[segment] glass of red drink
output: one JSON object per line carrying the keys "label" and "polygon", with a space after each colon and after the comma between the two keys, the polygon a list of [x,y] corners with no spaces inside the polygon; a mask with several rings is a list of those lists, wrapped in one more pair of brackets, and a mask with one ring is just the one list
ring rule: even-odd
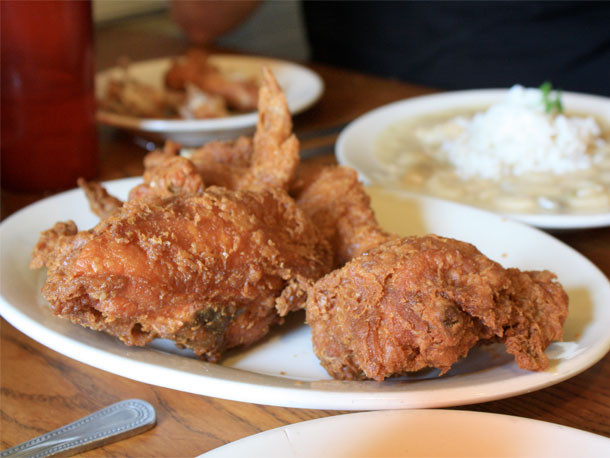
{"label": "glass of red drink", "polygon": [[75,186],[77,177],[91,178],[96,175],[98,166],[97,139],[95,116],[93,32],[90,1],[53,0],[49,1],[25,1],[1,0],[0,4],[1,24],[1,184],[4,189],[23,191],[55,190]]}

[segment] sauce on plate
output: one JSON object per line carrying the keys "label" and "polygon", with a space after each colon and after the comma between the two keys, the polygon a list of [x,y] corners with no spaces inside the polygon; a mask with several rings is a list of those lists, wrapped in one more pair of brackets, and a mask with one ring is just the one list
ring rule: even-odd
{"label": "sauce on plate", "polygon": [[[375,142],[374,153],[392,180],[392,185],[400,188],[506,213],[596,213],[610,210],[610,120],[595,119],[601,129],[602,144],[595,153],[602,157],[589,168],[559,174],[544,172],[530,172],[518,175],[505,175],[500,179],[488,179],[477,176],[463,178],[448,161],[443,159],[437,148],[431,147],[429,142],[422,142],[417,133],[444,123],[458,116],[470,118],[483,107],[474,107],[469,109],[454,109],[439,113],[410,118],[396,122],[381,132]],[[568,116],[588,116],[580,113],[568,113]]]}

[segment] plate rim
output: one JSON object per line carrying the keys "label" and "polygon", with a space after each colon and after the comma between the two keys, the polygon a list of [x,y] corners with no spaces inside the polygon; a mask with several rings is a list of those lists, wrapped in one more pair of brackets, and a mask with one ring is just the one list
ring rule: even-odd
{"label": "plate rim", "polygon": [[[508,92],[510,88],[489,88],[487,89],[473,89],[442,92],[406,98],[389,103],[373,109],[361,115],[352,121],[340,132],[335,145],[335,155],[339,163],[354,168],[363,182],[368,183],[374,182],[365,172],[358,169],[349,158],[346,145],[351,135],[376,118],[392,111],[405,110],[411,106],[418,107],[425,104],[444,102],[460,105],[467,102],[457,103],[472,97],[492,99],[501,97]],[[593,228],[610,226],[610,210],[606,212],[575,214],[514,213],[510,212],[495,212],[510,218],[542,229],[559,230]],[[598,95],[566,91],[561,94],[567,102],[571,100],[581,103],[589,103],[599,106],[605,106],[608,113],[608,122],[610,122],[610,98]],[[464,203],[433,196],[427,196],[438,198],[459,204],[468,205]],[[470,205],[471,207],[493,212],[493,210]],[[489,102],[474,102],[476,103],[489,103]]]}
{"label": "plate rim", "polygon": [[[478,389],[477,394],[462,395],[463,386],[439,387],[434,396],[419,396],[417,385],[433,383],[437,380],[420,380],[403,384],[402,389],[395,388],[401,384],[390,380],[383,382],[358,382],[331,380],[306,381],[259,373],[178,356],[150,348],[127,347],[110,336],[83,328],[76,327],[91,334],[114,342],[108,347],[99,348],[90,342],[84,343],[74,336],[65,336],[30,317],[16,305],[5,300],[4,287],[0,281],[0,314],[12,325],[23,333],[45,346],[66,356],[88,365],[141,382],[192,393],[237,401],[288,407],[347,410],[451,407],[506,398],[545,388],[570,378],[586,370],[603,358],[610,348],[610,334],[601,344],[587,350],[570,362],[568,370],[560,374],[523,372],[527,377],[517,374],[507,388],[506,381],[493,380],[473,385]],[[55,199],[60,200],[79,193],[80,189],[74,189],[41,200],[15,213],[0,224],[0,242],[7,243],[3,234],[11,224],[18,224],[20,218],[28,212],[35,212]],[[525,230],[536,232],[538,236],[550,239],[592,268],[592,273],[604,281],[604,290],[610,294],[610,283],[603,273],[589,260],[571,247],[545,233],[518,222],[505,221],[509,224],[520,226]],[[489,212],[435,198],[413,195],[416,200],[432,201],[444,206],[459,206],[469,211],[504,218]],[[142,179],[138,177],[105,182],[111,193],[113,185],[130,188]],[[59,318],[54,324],[65,323],[69,326],[77,326]],[[180,358],[182,369],[176,367],[174,358]],[[5,265],[5,250],[1,250],[0,258]],[[456,380],[470,374],[453,376]],[[147,361],[148,357],[155,359],[152,363]],[[357,400],[358,393],[365,395]],[[187,372],[191,365],[195,370]]]}
{"label": "plate rim", "polygon": [[[205,119],[181,119],[143,118],[115,113],[97,108],[96,113],[96,120],[103,124],[133,130],[152,133],[172,132],[177,133],[188,133],[224,131],[247,128],[255,126],[258,118],[257,109],[251,112],[219,118]],[[315,85],[313,96],[289,110],[293,116],[310,108],[320,100],[325,90],[325,83],[319,74],[313,70],[299,63],[267,56],[218,53],[212,53],[209,58],[218,60],[233,61],[258,62],[287,68],[297,71],[311,80]],[[132,62],[130,66],[162,64],[182,55],[171,55],[160,57]],[[116,65],[96,72],[95,79],[96,85],[110,74],[117,71],[120,67]]]}
{"label": "plate rim", "polygon": [[[263,440],[280,445],[284,439],[290,445],[290,433],[295,434],[300,441],[304,438],[313,440],[312,433],[322,428],[339,429],[345,429],[353,427],[356,422],[359,428],[364,429],[367,425],[380,420],[390,420],[394,423],[407,422],[416,422],[434,425],[442,421],[444,426],[448,421],[455,430],[461,430],[465,423],[492,421],[495,426],[509,426],[513,427],[518,424],[517,428],[522,429],[530,427],[535,429],[535,433],[546,432],[550,434],[562,432],[569,434],[571,439],[578,439],[594,442],[595,446],[604,445],[610,450],[610,438],[578,428],[548,421],[532,418],[493,412],[462,410],[434,409],[417,409],[399,410],[384,410],[346,413],[301,421],[277,427],[244,437],[209,450],[196,458],[231,456],[231,452],[238,451],[244,446],[252,446]],[[272,450],[270,448],[270,454],[274,456]],[[242,453],[235,456],[244,456]],[[278,435],[281,431],[285,434]]]}

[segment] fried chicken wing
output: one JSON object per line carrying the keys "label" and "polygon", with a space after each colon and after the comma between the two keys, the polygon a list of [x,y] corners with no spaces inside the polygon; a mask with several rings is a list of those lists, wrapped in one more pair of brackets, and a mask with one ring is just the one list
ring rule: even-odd
{"label": "fried chicken wing", "polygon": [[303,305],[305,287],[330,270],[331,251],[313,226],[284,191],[273,189],[255,191],[233,191],[212,186],[197,194],[181,194],[163,198],[157,196],[129,201],[90,231],[77,232],[73,223],[61,224],[43,234],[35,250],[32,267],[48,266],[48,276],[42,292],[55,313],[76,323],[114,335],[129,345],[143,345],[157,337],[172,339],[179,345],[192,348],[196,354],[211,361],[217,361],[225,349],[250,344],[264,336],[272,325],[281,321],[283,315]]}
{"label": "fried chicken wing", "polygon": [[563,324],[567,316],[567,295],[551,272],[522,272],[516,269],[506,269],[485,257],[473,246],[464,242],[430,235],[390,240],[356,258],[319,280],[310,291],[306,307],[308,323],[312,328],[314,350],[329,373],[339,379],[383,379],[428,367],[437,367],[444,373],[478,343],[493,340],[505,342],[508,352],[514,355],[519,366],[531,370],[543,370],[549,365],[544,350],[552,341],[561,339]]}
{"label": "fried chicken wing", "polygon": [[261,186],[272,186],[287,189],[299,162],[299,143],[296,137],[292,132],[292,120],[285,96],[269,68],[263,66],[263,83],[260,90],[259,99],[259,112],[257,126],[253,141],[253,149],[251,164],[239,185],[243,189]]}
{"label": "fried chicken wing", "polygon": [[263,83],[260,89],[259,108],[259,118],[254,138],[241,137],[235,140],[221,142],[217,141],[204,145],[187,158],[177,156],[178,152],[175,148],[166,148],[162,151],[155,151],[148,154],[145,159],[144,183],[130,194],[130,198],[136,198],[158,194],[162,196],[182,192],[194,192],[205,183],[206,186],[216,185],[231,189],[251,189],[269,187],[288,189],[299,161],[299,143],[292,131],[292,121],[285,97],[270,70],[264,66],[263,71]]}
{"label": "fried chicken wing", "polygon": [[100,184],[96,182],[89,182],[80,177],[77,181],[78,186],[83,190],[88,201],[92,212],[101,218],[105,218],[122,206],[123,202],[119,199],[109,194],[105,188]]}

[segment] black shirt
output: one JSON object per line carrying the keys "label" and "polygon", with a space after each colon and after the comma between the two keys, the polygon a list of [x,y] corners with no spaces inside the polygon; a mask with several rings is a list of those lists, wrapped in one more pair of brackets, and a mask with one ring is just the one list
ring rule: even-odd
{"label": "black shirt", "polygon": [[303,5],[307,31],[313,60],[444,89],[509,87],[517,83],[535,88],[548,79],[556,87],[566,90],[600,94],[610,96],[610,2],[438,2],[432,1],[402,2],[328,2],[306,1]]}

